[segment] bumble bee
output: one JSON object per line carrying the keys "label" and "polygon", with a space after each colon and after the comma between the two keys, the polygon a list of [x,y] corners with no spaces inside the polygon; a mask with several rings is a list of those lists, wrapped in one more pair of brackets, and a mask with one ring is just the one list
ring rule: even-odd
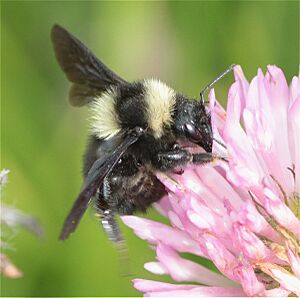
{"label": "bumble bee", "polygon": [[[74,231],[90,202],[94,199],[104,229],[109,239],[116,243],[122,242],[122,237],[117,224],[115,216],[132,214],[139,211],[144,212],[153,203],[158,201],[167,193],[164,186],[155,175],[156,171],[173,171],[189,163],[208,163],[214,158],[212,151],[213,138],[210,114],[205,107],[203,95],[213,84],[232,69],[233,65],[223,73],[200,93],[200,101],[192,100],[174,90],[161,81],[154,79],[146,79],[130,83],[117,75],[105,65],[86,47],[74,36],[58,25],[54,25],[51,32],[51,37],[57,61],[69,80],[72,84],[69,94],[70,103],[74,106],[88,106],[91,113],[91,131],[85,155],[83,168],[84,182],[81,190],[65,221],[59,238],[64,240]],[[205,149],[197,153],[192,153],[187,149],[186,144]]]}

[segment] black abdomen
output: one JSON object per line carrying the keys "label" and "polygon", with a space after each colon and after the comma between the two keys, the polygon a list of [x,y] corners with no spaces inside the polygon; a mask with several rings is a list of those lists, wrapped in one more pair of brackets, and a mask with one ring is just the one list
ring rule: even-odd
{"label": "black abdomen", "polygon": [[132,214],[137,211],[145,212],[148,207],[153,203],[161,199],[166,194],[165,187],[147,167],[142,165],[137,165],[134,157],[130,155],[123,158],[119,164],[117,165],[109,176],[104,184],[104,188],[108,186],[107,190],[111,193],[107,196],[106,196],[109,200],[108,204],[113,211],[119,214]]}

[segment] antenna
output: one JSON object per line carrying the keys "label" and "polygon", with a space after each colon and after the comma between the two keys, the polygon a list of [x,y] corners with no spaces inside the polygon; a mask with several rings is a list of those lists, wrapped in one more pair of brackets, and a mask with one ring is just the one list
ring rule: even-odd
{"label": "antenna", "polygon": [[235,64],[233,64],[222,73],[214,80],[205,87],[200,93],[200,99],[203,104],[205,103],[204,96],[205,93],[210,89],[211,89],[211,87],[221,79],[230,72],[232,71],[235,66]]}

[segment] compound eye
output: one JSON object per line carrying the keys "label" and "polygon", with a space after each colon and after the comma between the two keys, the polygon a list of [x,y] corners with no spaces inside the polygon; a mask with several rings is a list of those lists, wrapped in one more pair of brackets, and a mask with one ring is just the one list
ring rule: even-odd
{"label": "compound eye", "polygon": [[185,124],[185,127],[184,127],[186,135],[188,139],[195,143],[199,143],[201,141],[202,137],[201,133],[200,132],[196,127],[191,124],[187,123],[189,124]]}

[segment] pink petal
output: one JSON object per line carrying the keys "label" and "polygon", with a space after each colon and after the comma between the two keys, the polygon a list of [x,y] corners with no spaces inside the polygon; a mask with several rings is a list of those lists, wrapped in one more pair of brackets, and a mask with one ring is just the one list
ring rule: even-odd
{"label": "pink petal", "polygon": [[249,84],[245,77],[242,69],[240,65],[236,65],[234,68],[234,74],[237,85],[237,89],[240,96],[241,102],[241,109],[244,110],[249,87]]}
{"label": "pink petal", "polygon": [[173,211],[169,211],[168,213],[168,217],[170,221],[173,226],[178,228],[180,230],[184,230],[184,226],[182,222],[181,221],[180,217],[174,212]]}
{"label": "pink petal", "polygon": [[171,176],[161,172],[157,172],[156,175],[159,180],[171,191],[176,194],[182,194],[184,190],[184,187],[181,185],[174,179]]}
{"label": "pink petal", "polygon": [[168,213],[171,209],[172,211],[172,205],[170,204],[169,197],[170,196],[166,195],[158,202],[153,204],[153,207],[161,214],[166,217],[168,216]]}
{"label": "pink petal", "polygon": [[239,277],[235,275],[234,270],[239,265],[237,259],[223,244],[220,240],[213,236],[209,234],[204,234],[203,237],[203,241],[206,247],[208,256],[214,263],[217,268],[226,276],[232,280],[239,282]]}
{"label": "pink petal", "polygon": [[278,223],[286,228],[290,231],[294,233],[298,240],[300,240],[300,222],[299,220],[291,210],[291,209],[274,194],[271,189],[265,188],[263,192],[264,194],[264,206],[270,215],[271,215],[276,219]]}
{"label": "pink petal", "polygon": [[298,77],[294,76],[291,83],[290,87],[289,100],[290,98],[289,107],[293,105],[294,101],[296,100],[300,93],[300,77]]}
{"label": "pink petal", "polygon": [[266,78],[266,84],[268,88],[270,98],[272,98],[273,103],[276,105],[285,107],[286,111],[288,106],[289,100],[289,91],[288,84],[287,84],[285,76],[281,69],[274,65],[268,65],[267,69]]}
{"label": "pink petal", "polygon": [[160,275],[167,274],[168,274],[168,272],[167,268],[164,267],[163,264],[162,264],[158,262],[149,262],[144,264],[144,268],[150,272],[154,274]]}
{"label": "pink petal", "polygon": [[257,236],[246,228],[246,227],[239,224],[234,224],[234,229],[235,239],[234,237],[235,244],[244,255],[246,257],[254,261],[272,261],[277,260],[277,259],[272,251],[268,248],[265,245]]}
{"label": "pink petal", "polygon": [[[200,175],[198,171],[193,171],[187,175],[183,175],[186,177],[181,177],[181,181],[186,185],[188,190],[190,191],[190,196],[188,197],[197,197],[201,202],[207,206],[211,206],[214,211],[218,214],[222,214],[225,210],[221,200],[213,193],[212,193],[210,189],[208,189],[202,180]],[[214,169],[204,168],[204,171],[207,170],[209,175],[210,171]]]}
{"label": "pink petal", "polygon": [[223,217],[217,215],[209,208],[203,205],[194,198],[191,198],[191,210],[188,210],[186,213],[189,219],[195,226],[199,228],[199,232],[206,233],[210,233],[215,236],[219,238],[226,247],[232,250],[233,249],[232,244],[231,235],[231,231],[232,231],[230,218],[227,217],[225,213]]}
{"label": "pink petal", "polygon": [[[268,70],[265,79],[265,84],[268,95],[271,101],[273,114],[272,114],[274,121],[276,125],[276,130],[274,133],[274,147],[276,151],[275,157],[281,157],[276,160],[280,166],[280,168],[275,176],[283,184],[284,188],[287,192],[293,192],[293,186],[289,171],[286,169],[291,165],[291,161],[289,149],[287,112],[289,104],[289,91],[287,83],[284,75],[281,69],[275,66],[268,66]],[[285,179],[281,181],[281,177],[277,176],[281,173]]]}
{"label": "pink petal", "polygon": [[183,176],[177,178],[180,183],[184,185],[186,189],[200,195],[205,188],[202,184],[202,183],[198,176],[196,172],[192,170],[186,170]]}
{"label": "pink petal", "polygon": [[192,198],[191,206],[194,210],[188,210],[187,213],[188,218],[200,229],[200,232],[206,232],[217,233],[216,228],[219,226],[223,231],[223,227],[220,227],[220,226],[222,223],[220,218],[209,208],[203,205],[196,200]]}
{"label": "pink petal", "polygon": [[235,288],[209,287],[203,286],[172,284],[140,279],[133,280],[135,288],[140,291],[145,293],[145,296],[175,297],[187,297],[185,296],[192,297],[242,297],[246,294],[241,290],[243,289]]}
{"label": "pink petal", "polygon": [[136,234],[142,239],[149,241],[151,243],[158,244],[160,241],[180,252],[189,252],[198,255],[203,255],[197,243],[189,237],[187,233],[184,232],[171,227],[164,224],[134,216],[122,216],[121,218],[126,225],[133,229]]}
{"label": "pink petal", "polygon": [[225,143],[222,137],[226,118],[226,113],[224,109],[216,99],[215,96],[214,89],[212,89],[209,95],[210,101],[211,120],[214,139],[213,146],[213,153],[222,156],[227,157],[227,151]]}
{"label": "pink petal", "polygon": [[264,285],[260,282],[259,282],[251,265],[244,257],[240,257],[240,262],[239,266],[235,269],[235,274],[239,276],[240,281],[247,296],[253,297],[254,296],[260,296],[264,293],[265,289]]}
{"label": "pink petal", "polygon": [[244,130],[240,124],[241,108],[241,99],[237,89],[237,86],[235,82],[230,89],[227,107],[227,119],[224,134],[224,139],[227,143],[228,153],[230,157],[230,170],[228,173],[228,177],[236,186],[243,185],[248,188],[253,185],[259,185],[264,173],[257,159],[256,154]]}
{"label": "pink petal", "polygon": [[294,293],[298,296],[300,296],[300,279],[293,275],[287,271],[285,271],[277,269],[273,268],[275,269],[270,269],[271,272],[273,276],[280,284],[283,288]]}
{"label": "pink petal", "polygon": [[289,121],[288,126],[289,124],[289,144],[291,152],[292,162],[295,167],[294,172],[295,170],[295,190],[299,195],[300,191],[300,96],[299,94],[296,100],[295,98],[295,100],[289,111],[288,117]]}
{"label": "pink petal", "polygon": [[220,137],[221,138],[223,134],[223,131],[226,119],[226,112],[219,102],[216,100],[214,89],[212,89],[209,94],[210,103],[210,107],[211,115],[212,126],[218,133]]}
{"label": "pink petal", "polygon": [[275,150],[272,146],[274,142],[275,123],[274,123],[272,111],[272,106],[268,97],[264,82],[264,77],[262,72],[259,68],[258,75],[252,81],[250,85],[245,109],[243,112],[245,129],[253,147],[257,153],[257,157],[266,174],[270,171],[276,173],[278,166],[270,157],[270,153],[275,152]]}
{"label": "pink petal", "polygon": [[[15,278],[20,278],[23,276],[23,272],[18,268],[15,265],[7,256],[1,253],[0,256],[0,273],[4,276],[8,278],[17,279]],[[2,179],[8,172],[7,170],[3,170],[0,174],[0,179],[1,184],[3,181],[3,179]],[[4,173],[4,171],[7,171],[7,173]],[[2,175],[2,177],[1,178],[1,173]],[[6,182],[5,180],[4,183]]]}
{"label": "pink petal", "polygon": [[266,290],[265,292],[265,296],[268,297],[288,297],[291,292],[286,290],[281,287],[277,288],[275,288],[270,290]]}
{"label": "pink petal", "polygon": [[276,136],[278,133],[278,126],[286,126],[286,120],[282,125],[274,116],[274,109],[272,100],[269,98],[268,89],[265,83],[265,78],[260,69],[257,76],[251,82],[246,103],[246,108],[244,111],[244,122],[247,135],[252,145],[256,152],[256,155],[261,167],[265,173],[264,175],[267,176],[273,175],[278,181],[282,181],[284,189],[287,189],[291,187],[291,178],[286,168],[282,171],[282,165],[278,156],[276,141]]}
{"label": "pink petal", "polygon": [[206,257],[205,249],[201,246],[201,241],[199,244],[199,239],[200,237],[198,228],[193,224],[191,222],[187,216],[186,212],[189,208],[189,204],[187,199],[186,201],[185,198],[188,198],[190,195],[187,191],[184,196],[184,197],[179,200],[178,197],[171,193],[169,193],[169,199],[173,210],[177,215],[184,228],[184,232],[185,230],[191,238],[198,242],[199,247],[199,251],[200,251],[202,255]]}
{"label": "pink petal", "polygon": [[256,234],[258,234],[267,238],[275,242],[281,243],[283,241],[281,236],[273,229],[265,219],[257,210],[254,206],[252,202],[248,201],[242,207],[238,215],[238,222],[239,222],[250,230]]}
{"label": "pink petal", "polygon": [[[196,170],[201,182],[205,185],[205,189],[209,190],[218,200],[218,205],[222,206],[223,208],[219,207],[222,215],[224,213],[224,199],[226,198],[231,204],[236,211],[240,209],[240,208],[243,203],[243,199],[238,195],[230,184],[226,180],[216,169],[209,167],[206,168],[202,167],[198,167]],[[217,202],[213,201],[208,206],[213,209]]]}
{"label": "pink petal", "polygon": [[179,290],[187,290],[195,287],[194,285],[178,284],[173,284],[149,280],[139,279],[133,279],[134,287],[138,290],[142,292],[148,292],[167,291],[171,291],[176,289]]}
{"label": "pink petal", "polygon": [[233,287],[238,285],[225,277],[206,268],[196,263],[189,260],[184,259],[177,254],[173,249],[161,243],[157,246],[157,258],[166,270],[171,276],[175,281],[186,281],[197,282],[208,285],[213,286],[229,286]]}
{"label": "pink petal", "polygon": [[300,279],[300,258],[297,253],[297,248],[293,249],[293,248],[292,244],[288,241],[286,241],[287,253],[289,261],[290,264],[293,271],[296,276]]}
{"label": "pink petal", "polygon": [[163,292],[151,292],[146,294],[145,297],[244,297],[244,292],[240,289],[231,288],[211,287],[199,286],[188,290],[179,290]]}

